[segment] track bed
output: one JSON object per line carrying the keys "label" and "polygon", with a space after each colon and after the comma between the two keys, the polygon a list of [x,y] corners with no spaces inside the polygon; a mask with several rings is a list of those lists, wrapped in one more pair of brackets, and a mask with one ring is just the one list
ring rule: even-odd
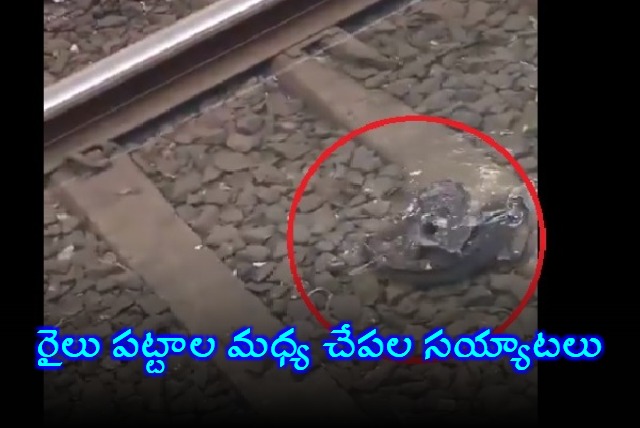
{"label": "track bed", "polygon": [[[537,417],[537,370],[524,376],[515,374],[507,362],[441,363],[410,366],[386,362],[327,362],[319,342],[327,335],[302,302],[293,285],[286,253],[286,224],[293,193],[304,173],[324,149],[367,117],[361,110],[345,115],[356,97],[389,113],[403,111],[451,117],[486,132],[512,151],[535,179],[537,164],[536,94],[537,90],[537,35],[526,9],[519,2],[449,2],[421,1],[394,11],[368,12],[282,55],[213,95],[202,96],[165,117],[119,138],[74,166],[72,179],[54,173],[54,185],[72,211],[98,232],[91,262],[102,267],[106,251],[111,264],[103,269],[116,277],[98,278],[94,288],[66,292],[51,309],[50,323],[59,323],[67,305],[85,325],[144,322],[150,316],[142,302],[146,299],[166,300],[166,311],[150,315],[165,320],[175,313],[166,329],[206,329],[222,335],[223,311],[235,319],[263,320],[255,328],[295,324],[300,338],[313,342],[314,370],[303,380],[322,386],[323,394],[340,396],[340,406],[392,423],[431,420],[475,422],[499,414],[512,414],[529,421]],[[418,338],[433,327],[445,327],[451,336],[501,324],[525,294],[531,275],[530,265],[511,271],[494,271],[441,288],[421,292],[398,282],[383,281],[368,272],[349,277],[346,271],[363,263],[353,250],[366,234],[380,230],[401,206],[402,192],[410,187],[407,165],[417,160],[390,156],[375,136],[348,143],[333,154],[310,183],[298,207],[294,237],[298,268],[314,303],[331,322],[351,320],[358,331],[375,323],[386,334],[406,333]],[[174,397],[197,396],[205,403],[223,395],[229,400],[220,410],[252,417],[249,407],[270,413],[255,402],[257,387],[218,356],[211,365],[177,365],[181,381],[168,376],[157,382],[182,385]],[[334,85],[351,91],[330,102],[331,87],[303,87],[309,75],[298,71],[314,70],[335,77]],[[529,338],[537,327],[537,302],[535,297],[509,331]],[[507,167],[476,140],[460,140],[460,147],[496,168]],[[435,130],[408,123],[392,135],[402,147],[423,143],[408,140]],[[419,161],[427,177],[444,162],[426,145]],[[279,375],[272,365],[254,363],[250,375],[267,383]],[[78,287],[84,277],[64,282],[45,275],[45,300],[55,287]],[[212,261],[202,268],[206,278],[197,280],[198,273],[183,273],[197,257]],[[71,235],[61,235],[50,255],[55,259],[70,246]],[[119,293],[101,298],[102,280]],[[129,294],[127,281],[134,281],[141,294]],[[102,309],[87,303],[87,295],[112,318],[101,319]],[[58,377],[82,376],[79,370],[62,372]],[[312,406],[321,418],[323,396]],[[164,409],[178,419],[183,412],[169,407]],[[174,281],[159,279],[160,266]],[[148,236],[153,227],[168,237]],[[215,408],[196,417],[216,417]],[[452,130],[436,135],[457,138]],[[332,268],[337,262],[347,265],[343,270]],[[95,196],[110,193],[113,201]],[[121,313],[114,310],[128,299]],[[144,256],[133,251],[148,248]]]}

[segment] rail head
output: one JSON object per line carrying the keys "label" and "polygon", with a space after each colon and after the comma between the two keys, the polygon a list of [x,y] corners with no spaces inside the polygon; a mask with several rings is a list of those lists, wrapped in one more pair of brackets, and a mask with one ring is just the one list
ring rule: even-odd
{"label": "rail head", "polygon": [[178,21],[174,24],[152,34],[140,41],[127,47],[44,89],[44,118],[45,122],[133,77],[158,64],[167,58],[180,53],[204,40],[232,27],[251,17],[255,16],[286,0],[219,0],[206,8]]}

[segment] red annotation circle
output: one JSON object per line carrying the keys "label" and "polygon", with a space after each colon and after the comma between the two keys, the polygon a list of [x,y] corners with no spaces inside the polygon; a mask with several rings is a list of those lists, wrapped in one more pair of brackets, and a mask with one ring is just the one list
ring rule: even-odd
{"label": "red annotation circle", "polygon": [[[291,273],[297,290],[309,310],[322,326],[330,330],[334,328],[313,303],[305,289],[296,264],[294,242],[294,227],[297,208],[308,184],[323,162],[327,160],[336,150],[355,138],[367,132],[389,125],[410,122],[421,122],[436,123],[466,132],[480,139],[500,153],[512,166],[524,183],[531,197],[537,213],[539,236],[539,247],[537,265],[527,291],[517,306],[503,323],[494,329],[494,333],[502,333],[518,318],[535,292],[542,270],[544,256],[546,248],[546,230],[544,225],[543,212],[535,187],[524,169],[514,157],[491,137],[463,123],[446,118],[418,115],[408,115],[406,116],[390,117],[372,122],[343,136],[322,152],[303,177],[295,192],[289,212],[287,231],[287,250]],[[415,356],[403,361],[407,363],[425,363],[420,357]]]}

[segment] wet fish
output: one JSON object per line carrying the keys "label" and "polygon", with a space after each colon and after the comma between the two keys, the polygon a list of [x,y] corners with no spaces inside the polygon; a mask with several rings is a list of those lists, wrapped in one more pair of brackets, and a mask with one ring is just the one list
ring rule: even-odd
{"label": "wet fish", "polygon": [[422,192],[411,202],[405,215],[406,223],[406,233],[411,241],[414,241],[422,247],[438,247],[451,252],[459,252],[471,233],[472,227],[468,224],[468,218],[470,214],[470,203],[471,199],[469,194],[462,184],[451,180],[443,180],[432,184]]}
{"label": "wet fish", "polygon": [[[485,206],[477,213],[470,212],[468,194],[460,184],[445,180],[430,187],[413,200],[402,219],[391,229],[368,240],[364,246],[373,269],[380,276],[411,284],[419,288],[424,288],[456,282],[472,277],[500,260],[505,260],[509,245],[519,230],[527,222],[528,210],[522,197],[510,196],[504,201],[497,200]],[[438,199],[438,190],[442,191],[443,199]]]}
{"label": "wet fish", "polygon": [[[380,264],[375,268],[377,275],[387,278],[410,284],[417,288],[424,289],[459,282],[480,273],[498,259],[499,254],[503,251],[505,244],[513,235],[515,229],[497,224],[481,226],[462,254],[448,259],[446,266],[437,266],[430,263],[430,266],[396,266]],[[451,257],[448,255],[439,255],[439,259]]]}

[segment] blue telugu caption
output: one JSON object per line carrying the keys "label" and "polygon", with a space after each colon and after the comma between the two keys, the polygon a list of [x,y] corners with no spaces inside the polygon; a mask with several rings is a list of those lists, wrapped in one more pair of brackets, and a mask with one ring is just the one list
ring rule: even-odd
{"label": "blue telugu caption", "polygon": [[[571,360],[595,360],[603,354],[603,340],[597,336],[553,336],[538,332],[531,341],[524,341],[513,335],[492,333],[490,329],[483,329],[474,334],[449,337],[443,328],[437,328],[424,335],[422,339],[421,358],[426,361],[453,359],[460,360],[495,360],[507,358],[516,373],[525,373],[531,369],[535,360],[556,360],[560,358]],[[138,337],[131,328],[124,328],[111,337],[109,356],[114,360],[123,361],[144,360],[144,373],[150,376],[161,376],[166,372],[168,357],[188,354],[194,359],[204,361],[212,359],[218,349],[218,339],[213,336],[159,334],[149,331]],[[279,368],[291,370],[296,373],[304,373],[312,366],[311,344],[296,339],[296,327],[287,327],[271,338],[254,334],[250,326],[233,333],[231,341],[225,350],[226,358],[233,360],[254,360],[273,359]],[[400,335],[381,336],[376,328],[370,328],[359,334],[354,334],[350,323],[342,323],[331,331],[331,338],[322,342],[322,346],[329,360],[378,360],[384,358],[400,361],[410,358],[417,353],[413,337]],[[37,330],[38,340],[36,346],[36,367],[41,370],[60,370],[65,361],[94,360],[100,358],[103,351],[103,343],[99,337],[88,335],[81,336],[63,335],[56,327],[43,327]]]}

